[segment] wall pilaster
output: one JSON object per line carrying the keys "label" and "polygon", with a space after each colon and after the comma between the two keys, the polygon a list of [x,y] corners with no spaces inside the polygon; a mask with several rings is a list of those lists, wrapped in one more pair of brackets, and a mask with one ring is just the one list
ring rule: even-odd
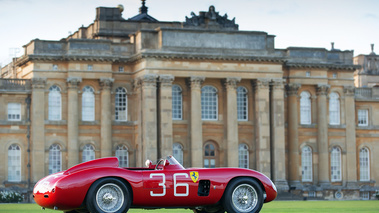
{"label": "wall pilaster", "polygon": [[226,91],[227,95],[227,132],[226,130],[227,136],[227,166],[230,167],[238,167],[238,161],[239,163],[238,154],[238,127],[237,104],[237,84],[242,79],[238,78],[227,78],[225,82]]}
{"label": "wall pilaster", "polygon": [[159,151],[160,154],[159,158],[165,157],[173,154],[172,150],[173,144],[173,137],[172,114],[172,83],[174,80],[174,75],[160,75],[159,78],[160,85],[159,108],[160,133],[159,134],[160,138]]}
{"label": "wall pilaster", "polygon": [[201,86],[205,79],[205,77],[192,76],[188,79],[191,92],[191,122],[190,120],[191,148],[190,152],[191,154],[191,167],[203,167],[203,138],[202,129],[201,106]]}
{"label": "wall pilaster", "polygon": [[354,188],[357,184],[357,157],[356,140],[356,136],[355,105],[355,90],[354,86],[344,86],[345,102],[345,108],[346,130],[346,148],[347,170],[347,185]]}
{"label": "wall pilaster", "polygon": [[284,85],[283,87],[284,80],[280,78],[281,79],[273,79],[271,83],[272,87],[272,93],[270,98],[271,106],[271,111],[270,120],[271,126],[271,140],[272,160],[271,164],[273,164],[272,175],[273,180],[279,190],[288,190],[288,183],[286,179],[285,153],[285,129],[284,122],[285,124],[284,105]]}
{"label": "wall pilaster", "polygon": [[99,82],[101,89],[101,133],[100,131],[101,137],[100,144],[101,148],[100,155],[101,153],[101,157],[108,157],[112,156],[112,120],[111,99],[111,93],[112,85],[114,81],[114,79],[110,78],[100,78]]}
{"label": "wall pilaster", "polygon": [[318,156],[319,163],[318,164],[318,181],[320,185],[330,184],[329,165],[329,153],[328,149],[329,145],[328,136],[328,128],[327,111],[328,107],[327,102],[327,96],[330,86],[331,85],[319,85],[316,87],[317,99],[317,107],[318,115],[317,124],[318,130],[317,134]]}
{"label": "wall pilaster", "polygon": [[269,94],[269,79],[256,79],[253,83],[255,94],[255,135],[256,151],[255,155],[256,155],[257,170],[265,174],[266,176],[271,177],[271,158],[270,135],[270,118],[269,111],[270,113]]}
{"label": "wall pilaster", "polygon": [[82,79],[77,77],[69,77],[68,79],[67,77],[68,91],[68,117],[67,121],[68,137],[67,149],[68,157],[68,168],[73,166],[79,163],[79,154],[78,133],[79,135],[78,114],[79,111],[78,106],[78,92],[79,84],[81,83]]}
{"label": "wall pilaster", "polygon": [[158,75],[154,74],[148,74],[140,77],[139,80],[141,85],[142,99],[142,104],[141,108],[142,112],[142,148],[141,146],[142,154],[142,159],[144,160],[148,159],[153,160],[158,159],[158,148],[157,139],[158,135],[157,128],[157,81]]}
{"label": "wall pilaster", "polygon": [[46,78],[32,78],[32,103],[31,109],[32,107],[31,120],[31,150],[32,155],[31,164],[32,174],[31,181],[35,183],[47,174],[45,171],[45,160],[44,162],[45,156],[45,123],[44,125],[45,117],[45,92]]}
{"label": "wall pilaster", "polygon": [[300,174],[299,149],[298,130],[299,126],[298,109],[298,91],[301,85],[292,83],[286,86],[288,99],[288,144],[289,148],[288,167],[288,171],[289,171],[288,175],[289,185],[294,186],[300,183]]}

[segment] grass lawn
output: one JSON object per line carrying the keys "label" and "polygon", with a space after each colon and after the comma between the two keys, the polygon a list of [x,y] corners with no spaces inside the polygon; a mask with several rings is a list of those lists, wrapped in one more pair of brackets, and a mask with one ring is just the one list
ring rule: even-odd
{"label": "grass lawn", "polygon": [[[352,212],[377,213],[379,212],[379,201],[375,200],[371,201],[275,201],[264,205],[261,211],[262,213],[281,212],[279,213],[304,212],[306,213],[311,212],[320,212],[325,213],[329,212],[338,213]],[[38,205],[34,204],[0,204],[0,213],[41,213],[58,212],[60,211],[48,210],[43,211]],[[190,213],[193,211],[181,209],[170,209],[150,210],[132,209],[128,212],[133,213]]]}

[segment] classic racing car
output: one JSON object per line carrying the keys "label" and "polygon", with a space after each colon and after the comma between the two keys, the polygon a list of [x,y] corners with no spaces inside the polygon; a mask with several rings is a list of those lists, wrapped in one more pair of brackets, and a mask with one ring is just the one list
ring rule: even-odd
{"label": "classic racing car", "polygon": [[155,164],[148,160],[146,162],[146,168],[121,168],[116,157],[103,158],[90,161],[76,165],[65,171],[50,175],[37,182],[33,191],[33,196],[36,203],[44,208],[48,208],[73,213],[81,212],[102,213],[117,213],[126,212],[131,208],[186,208],[191,209],[195,212],[209,213],[230,212],[240,212],[247,213],[260,211],[263,203],[272,201],[276,198],[277,192],[276,188],[272,181],[264,175],[254,170],[237,168],[191,168],[185,169],[173,156],[169,156],[165,159],[161,159]]}

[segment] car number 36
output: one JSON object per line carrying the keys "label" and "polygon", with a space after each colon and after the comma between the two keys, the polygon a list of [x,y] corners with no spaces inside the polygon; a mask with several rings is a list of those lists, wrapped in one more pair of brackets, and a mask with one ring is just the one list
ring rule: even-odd
{"label": "car number 36", "polygon": [[[173,175],[174,187],[174,196],[179,197],[185,197],[189,195],[189,185],[186,183],[177,183],[177,177],[180,176],[184,176],[187,178],[189,177],[187,173],[177,173]],[[162,179],[162,180],[158,185],[162,187],[162,193],[155,193],[152,191],[150,191],[150,196],[154,197],[165,196],[166,194],[166,178],[165,174],[161,173],[153,173],[155,174],[150,174],[150,178],[157,177],[161,177]],[[177,187],[185,187],[185,189],[186,189],[184,193],[178,193],[177,191]]]}

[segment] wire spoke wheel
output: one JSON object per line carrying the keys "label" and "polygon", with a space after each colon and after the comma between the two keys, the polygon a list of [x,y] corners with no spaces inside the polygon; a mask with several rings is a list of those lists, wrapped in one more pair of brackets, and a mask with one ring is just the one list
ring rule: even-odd
{"label": "wire spoke wheel", "polygon": [[253,210],[256,206],[258,202],[258,196],[256,191],[251,185],[247,184],[241,184],[235,188],[232,194],[232,200],[233,204],[238,211],[243,212],[249,212]]}

